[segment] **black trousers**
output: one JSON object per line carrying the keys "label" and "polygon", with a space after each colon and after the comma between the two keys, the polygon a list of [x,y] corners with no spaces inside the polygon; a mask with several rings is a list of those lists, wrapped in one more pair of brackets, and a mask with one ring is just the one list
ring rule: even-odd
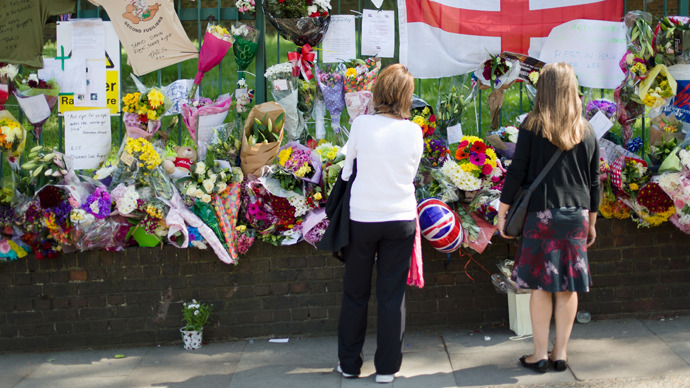
{"label": "black trousers", "polygon": [[377,275],[376,297],[378,305],[377,348],[374,361],[377,374],[393,374],[399,371],[402,360],[402,350],[405,325],[405,298],[406,284],[414,241],[416,225],[416,220],[369,223],[350,221],[350,244],[345,249],[345,273],[343,281],[343,297],[338,332],[338,354],[341,367],[345,373],[358,375],[363,364],[362,351],[366,335],[368,304],[371,293],[372,274],[374,263],[376,263]]}

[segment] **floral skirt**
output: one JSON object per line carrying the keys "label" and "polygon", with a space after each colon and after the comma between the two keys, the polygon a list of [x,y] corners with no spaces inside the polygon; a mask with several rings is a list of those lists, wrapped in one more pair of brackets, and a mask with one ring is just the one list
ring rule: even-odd
{"label": "floral skirt", "polygon": [[587,241],[589,222],[589,210],[573,207],[568,207],[528,213],[523,230],[523,235],[520,241],[513,271],[512,278],[520,288],[542,290],[550,292],[572,291],[577,292],[588,292],[592,283],[590,276],[586,245]]}

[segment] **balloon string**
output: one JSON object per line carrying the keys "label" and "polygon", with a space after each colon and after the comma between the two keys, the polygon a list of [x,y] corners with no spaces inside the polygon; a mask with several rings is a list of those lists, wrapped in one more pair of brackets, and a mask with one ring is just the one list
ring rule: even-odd
{"label": "balloon string", "polygon": [[459,252],[460,257],[468,256],[469,258],[466,263],[464,267],[464,271],[466,275],[470,280],[474,281],[475,279],[468,274],[467,268],[471,262],[473,262],[480,266],[480,267],[490,275],[492,275],[492,273],[482,265],[482,264],[475,260],[471,254],[463,252],[462,250],[457,251]]}

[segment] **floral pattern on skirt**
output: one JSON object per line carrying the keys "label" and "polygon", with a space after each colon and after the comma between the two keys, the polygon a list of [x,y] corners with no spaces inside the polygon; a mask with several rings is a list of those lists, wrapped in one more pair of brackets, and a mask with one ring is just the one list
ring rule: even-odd
{"label": "floral pattern on skirt", "polygon": [[592,283],[590,275],[587,254],[587,240],[589,224],[589,210],[573,207],[567,207],[528,213],[516,256],[512,278],[520,288],[544,290],[550,292],[572,291],[577,292],[588,292]]}

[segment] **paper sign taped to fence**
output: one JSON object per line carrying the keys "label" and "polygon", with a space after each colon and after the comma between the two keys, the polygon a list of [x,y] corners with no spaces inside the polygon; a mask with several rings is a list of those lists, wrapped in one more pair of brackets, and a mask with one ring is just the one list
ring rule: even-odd
{"label": "paper sign taped to fence", "polygon": [[107,160],[111,147],[111,132],[110,111],[107,109],[93,109],[95,110],[75,111],[65,112],[64,116],[65,122],[65,154],[73,158],[75,170],[92,169],[98,168],[101,163]]}
{"label": "paper sign taped to fence", "polygon": [[589,121],[593,128],[598,140],[613,126],[613,124],[610,120],[605,114],[600,111],[598,111]]}
{"label": "paper sign taped to fence", "polygon": [[574,68],[580,86],[595,88],[614,89],[622,82],[624,75],[618,64],[620,60],[626,52],[626,28],[624,22],[614,22],[595,20],[586,20],[578,19],[560,25],[552,29],[542,48],[539,59],[547,63],[560,62],[567,62]]}
{"label": "paper sign taped to fence", "polygon": [[394,11],[369,10],[364,9],[362,19],[362,41],[361,54],[367,56],[372,56],[376,55],[382,58],[390,58],[394,57],[395,49],[395,20]]}
{"label": "paper sign taped to fence", "polygon": [[[102,57],[105,61],[105,105],[102,106],[109,109],[111,115],[118,115],[120,111],[120,42],[111,22],[102,22],[105,35],[105,45],[103,51]],[[84,57],[78,58],[73,55],[72,46],[73,22],[67,22],[59,21],[57,24],[57,36],[56,43],[58,56],[55,59],[65,64],[65,72],[69,68],[68,64],[72,61],[83,61]],[[63,114],[68,111],[72,111],[94,109],[90,106],[75,106],[75,96],[72,90],[66,93],[61,91],[59,99],[59,114]],[[89,93],[88,97],[90,102],[91,93]]]}
{"label": "paper sign taped to fence", "polygon": [[357,57],[356,52],[355,25],[355,15],[331,15],[331,20],[327,31],[322,42],[323,58],[323,63],[330,63],[346,61]]}

